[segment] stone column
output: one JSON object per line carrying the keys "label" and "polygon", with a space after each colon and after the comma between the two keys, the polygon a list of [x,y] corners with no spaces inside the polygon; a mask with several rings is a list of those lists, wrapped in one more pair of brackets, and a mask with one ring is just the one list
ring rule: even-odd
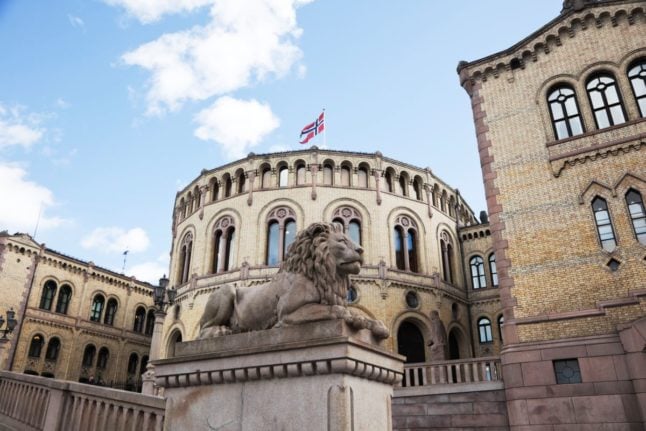
{"label": "stone column", "polygon": [[248,206],[251,206],[253,202],[253,196],[255,177],[255,170],[248,172],[249,186],[248,196],[247,201]]}
{"label": "stone column", "polygon": [[373,173],[375,179],[376,187],[376,201],[378,205],[381,205],[382,199],[381,194],[380,175],[380,171],[374,170]]}
{"label": "stone column", "polygon": [[149,360],[145,372],[142,377],[142,393],[148,395],[156,395],[155,386],[155,368],[152,361],[160,358],[164,322],[166,317],[166,312],[161,310],[155,310],[155,320],[149,355]]}
{"label": "stone column", "polygon": [[317,178],[318,166],[319,165],[315,164],[310,165],[310,166],[312,178],[312,189],[311,196],[312,200],[316,200],[317,194],[316,188],[317,182]]}

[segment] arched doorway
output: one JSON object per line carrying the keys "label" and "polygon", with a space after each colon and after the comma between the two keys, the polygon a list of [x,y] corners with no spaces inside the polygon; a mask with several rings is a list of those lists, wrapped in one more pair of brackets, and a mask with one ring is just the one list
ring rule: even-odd
{"label": "arched doorway", "polygon": [[169,342],[167,352],[167,357],[170,358],[175,356],[175,352],[176,344],[180,342],[182,342],[182,335],[180,331],[181,330],[175,329],[171,334],[169,338]]}
{"label": "arched doorway", "polygon": [[398,353],[406,357],[406,363],[426,362],[424,338],[421,332],[417,326],[409,321],[404,321],[400,326],[397,333],[398,349]]}
{"label": "arched doorway", "polygon": [[455,360],[460,359],[460,345],[459,341],[460,339],[460,335],[454,327],[450,332],[448,337],[449,351],[449,360]]}

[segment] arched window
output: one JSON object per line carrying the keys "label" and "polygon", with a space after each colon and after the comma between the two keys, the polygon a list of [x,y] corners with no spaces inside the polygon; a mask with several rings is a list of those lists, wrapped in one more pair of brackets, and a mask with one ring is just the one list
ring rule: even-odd
{"label": "arched window", "polygon": [[358,187],[363,188],[368,188],[369,184],[368,179],[368,168],[362,166],[361,165],[357,171],[357,177]]}
{"label": "arched window", "polygon": [[497,287],[498,285],[498,277],[496,263],[495,254],[491,253],[488,258],[491,281],[493,287]]}
{"label": "arched window", "polygon": [[94,357],[96,353],[96,348],[94,345],[90,344],[85,348],[82,361],[82,365],[85,367],[92,367],[94,362]]}
{"label": "arched window", "polygon": [[266,189],[270,188],[271,186],[271,180],[272,172],[269,166],[265,166],[262,170],[261,179],[261,188]]}
{"label": "arched window", "polygon": [[167,357],[173,357],[175,356],[175,352],[176,344],[180,342],[182,342],[182,336],[181,332],[177,329],[171,333],[171,334],[169,338],[169,343],[168,348]]}
{"label": "arched window", "polygon": [[193,236],[191,232],[188,232],[184,237],[181,243],[180,248],[180,256],[178,268],[178,279],[180,283],[184,283],[188,281],[189,277],[192,251],[193,240]]}
{"label": "arched window", "polygon": [[550,91],[547,98],[553,127],[556,139],[561,139],[582,134],[584,130],[578,105],[575,92],[571,87],[564,85],[560,85]]}
{"label": "arched window", "polygon": [[306,180],[306,167],[304,163],[301,162],[296,164],[296,184],[299,185],[304,185]]}
{"label": "arched window", "polygon": [[393,193],[395,188],[394,183],[394,172],[391,168],[387,168],[384,175],[385,181],[386,191]]}
{"label": "arched window", "polygon": [[498,331],[501,343],[502,341],[503,343],[503,337],[502,326],[504,322],[504,317],[501,313],[498,318],[497,321]]}
{"label": "arched window", "polygon": [[444,231],[440,236],[440,242],[442,262],[442,266],[443,272],[442,271],[443,280],[449,283],[453,283],[453,248],[452,241],[448,233]]}
{"label": "arched window", "polygon": [[616,240],[606,201],[602,198],[596,196],[592,203],[592,207],[594,214],[598,235],[600,241],[603,249],[609,252],[614,250],[616,246]]}
{"label": "arched window", "polygon": [[215,202],[219,199],[219,195],[220,187],[217,179],[213,179],[211,183],[211,194],[212,192],[211,200]]}
{"label": "arched window", "polygon": [[322,171],[323,171],[323,184],[326,185],[333,185],[333,165],[330,163],[324,163]]}
{"label": "arched window", "polygon": [[437,207],[438,203],[438,199],[439,189],[437,185],[435,185],[432,190],[432,205],[436,207]]}
{"label": "arched window", "polygon": [[646,59],[639,59],[629,67],[628,75],[637,104],[638,104],[641,117],[646,117]]}
{"label": "arched window", "polygon": [[97,366],[96,364],[97,369],[100,369],[105,370],[107,367],[109,356],[109,351],[106,347],[102,347],[99,351],[97,361]]}
{"label": "arched window", "polygon": [[640,243],[646,245],[646,212],[641,194],[636,189],[629,189],[625,196],[633,226],[636,237]]}
{"label": "arched window", "polygon": [[284,257],[287,252],[289,247],[295,238],[296,230],[295,214],[293,210],[287,207],[278,207],[270,212],[267,218],[267,237],[266,264],[270,266],[276,266]]}
{"label": "arched window", "polygon": [[443,191],[440,200],[440,208],[442,212],[446,212],[447,210],[447,195],[446,191]]}
{"label": "arched window", "polygon": [[493,342],[491,321],[487,318],[480,318],[477,323],[478,324],[479,342],[482,344],[489,343]]}
{"label": "arched window", "polygon": [[224,216],[215,223],[213,250],[213,257],[211,267],[213,273],[228,271],[234,266],[234,256],[235,232],[234,219],[229,216]]}
{"label": "arched window", "polygon": [[178,209],[180,216],[182,219],[187,217],[187,206],[184,198],[182,197],[180,200],[179,206]]}
{"label": "arched window", "polygon": [[113,326],[118,306],[117,300],[113,298],[110,298],[107,303],[105,316],[104,317],[104,323]]}
{"label": "arched window", "polygon": [[224,197],[227,198],[231,196],[232,194],[232,181],[231,177],[227,174],[226,173],[224,180]]}
{"label": "arched window", "polygon": [[237,194],[241,194],[245,192],[246,178],[246,176],[244,172],[240,171],[237,176],[236,178],[237,184]]}
{"label": "arched window", "polygon": [[333,213],[333,222],[337,222],[342,225],[344,231],[356,244],[361,245],[362,242],[361,225],[362,218],[360,213],[354,208],[347,206],[343,206],[336,209]]}
{"label": "arched window", "polygon": [[413,186],[415,197],[418,201],[422,201],[423,199],[423,192],[422,194],[423,186],[423,182],[421,178],[416,176],[413,182]]}
{"label": "arched window", "polygon": [[588,95],[593,111],[597,128],[600,129],[615,125],[624,123],[626,118],[619,91],[614,77],[609,74],[600,74],[594,76],[588,80],[586,87]]}
{"label": "arched window", "polygon": [[152,336],[154,330],[155,318],[154,310],[150,309],[152,310],[149,310],[146,316],[145,335],[150,336]]}
{"label": "arched window", "polygon": [[346,165],[342,165],[340,171],[340,177],[341,185],[344,186],[350,186],[351,184],[351,169],[350,167]]}
{"label": "arched window", "polygon": [[479,256],[475,256],[470,259],[470,265],[472,281],[472,285],[473,289],[478,289],[486,287],[486,280],[484,264],[484,260]]}
{"label": "arched window", "polygon": [[29,357],[36,358],[40,358],[41,353],[44,342],[44,338],[41,334],[37,334],[33,336],[33,337],[30,343],[28,354]]}
{"label": "arched window", "polygon": [[45,355],[45,360],[52,361],[56,361],[58,357],[61,345],[59,338],[54,337],[50,339],[47,347]]}
{"label": "arched window", "polygon": [[192,192],[189,192],[187,198],[185,210],[185,217],[191,214],[193,210],[193,199]]}
{"label": "arched window", "polygon": [[408,196],[408,179],[406,175],[407,174],[402,173],[399,177],[399,185],[401,192],[402,196]]}
{"label": "arched window", "polygon": [[287,166],[283,166],[279,168],[279,187],[287,187],[288,185],[288,180],[289,170]]}
{"label": "arched window", "polygon": [[136,310],[134,322],[133,329],[134,332],[143,333],[144,329],[145,320],[146,316],[146,312],[144,307],[138,307]]}
{"label": "arched window", "polygon": [[131,375],[135,375],[137,373],[138,369],[138,365],[139,359],[137,354],[135,353],[131,353],[130,357],[129,357],[127,369],[127,373]]}
{"label": "arched window", "polygon": [[394,235],[395,255],[397,268],[400,269],[415,272],[419,272],[418,257],[418,231],[416,222],[407,216],[398,216],[395,220]]}
{"label": "arched window", "polygon": [[63,285],[59,291],[55,312],[57,313],[66,314],[68,309],[72,294],[72,288],[68,285]]}
{"label": "arched window", "polygon": [[358,293],[355,287],[353,286],[349,286],[347,292],[346,299],[348,303],[355,303],[358,298]]}
{"label": "arched window", "polygon": [[55,294],[57,287],[56,283],[52,280],[48,280],[45,284],[41,296],[40,304],[39,308],[46,310],[51,310],[52,305]]}
{"label": "arched window", "polygon": [[105,298],[101,294],[97,294],[94,298],[92,304],[90,315],[90,321],[100,322],[103,309],[105,302]]}

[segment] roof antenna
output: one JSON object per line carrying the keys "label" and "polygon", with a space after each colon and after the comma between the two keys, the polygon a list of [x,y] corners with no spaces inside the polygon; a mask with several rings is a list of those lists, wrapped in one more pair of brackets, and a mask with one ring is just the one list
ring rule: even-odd
{"label": "roof antenna", "polygon": [[123,253],[124,259],[123,261],[122,274],[125,274],[126,261],[129,251],[127,248]]}

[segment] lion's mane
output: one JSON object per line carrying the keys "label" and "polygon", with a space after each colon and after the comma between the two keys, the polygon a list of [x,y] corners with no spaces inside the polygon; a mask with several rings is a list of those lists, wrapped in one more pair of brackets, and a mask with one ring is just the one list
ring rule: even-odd
{"label": "lion's mane", "polygon": [[349,281],[349,276],[338,274],[335,260],[329,251],[328,243],[331,232],[343,232],[343,227],[338,223],[315,223],[299,233],[289,248],[285,259],[281,265],[279,272],[290,272],[304,275],[313,282],[320,296],[322,304],[337,305],[344,305]]}

